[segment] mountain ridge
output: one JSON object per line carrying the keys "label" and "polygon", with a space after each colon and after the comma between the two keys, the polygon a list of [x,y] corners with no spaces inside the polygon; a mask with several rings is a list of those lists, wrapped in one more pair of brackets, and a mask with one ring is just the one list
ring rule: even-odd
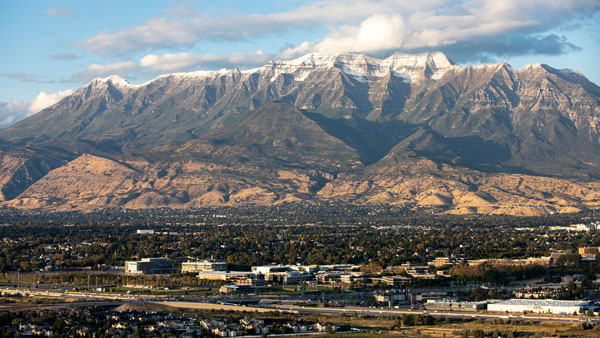
{"label": "mountain ridge", "polygon": [[[510,196],[521,205],[541,205],[531,211],[577,210],[595,205],[588,187],[595,185],[600,173],[600,88],[575,71],[555,69],[547,65],[533,64],[516,69],[505,63],[459,67],[441,53],[395,54],[381,60],[364,54],[323,55],[311,54],[289,61],[274,61],[250,70],[237,69],[166,74],[142,84],[132,84],[117,75],[93,80],[56,104],[0,132],[0,149],[4,157],[16,159],[0,168],[0,188],[10,192],[4,204],[13,206],[34,205],[57,208],[62,204],[20,203],[20,199],[44,195],[33,190],[47,191],[37,181],[52,185],[49,174],[74,161],[85,171],[81,156],[97,156],[135,169],[135,183],[129,187],[137,193],[106,202],[108,206],[145,207],[165,206],[182,207],[292,201],[326,199],[340,202],[409,204],[418,207],[432,206],[448,212],[509,212]],[[543,181],[544,191],[525,198],[518,185],[503,188],[498,176],[513,180],[516,174],[525,182]],[[411,186],[414,193],[397,193],[402,189],[389,183],[404,180],[394,172],[420,176],[418,168],[425,168],[427,184]],[[25,180],[12,179],[28,159],[37,158],[35,174]],[[585,194],[566,189],[554,190],[552,186],[578,186]],[[447,187],[430,194],[422,189],[429,185]],[[16,157],[14,152],[23,147],[34,150]],[[84,208],[101,207],[101,202],[87,203]],[[461,171],[477,178],[464,181]],[[448,193],[450,185],[465,193]],[[65,202],[65,208],[77,208],[77,203]],[[90,177],[68,170],[75,177]],[[185,170],[193,167],[211,170]],[[160,176],[166,170],[174,175]]]}

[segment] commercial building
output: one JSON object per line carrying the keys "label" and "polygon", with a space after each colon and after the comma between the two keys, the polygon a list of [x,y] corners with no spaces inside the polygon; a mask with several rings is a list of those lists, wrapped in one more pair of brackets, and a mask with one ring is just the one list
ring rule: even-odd
{"label": "commercial building", "polygon": [[160,257],[156,258],[143,258],[138,261],[125,261],[125,273],[132,274],[148,274],[169,273],[173,272],[173,262],[167,258]]}
{"label": "commercial building", "polygon": [[590,302],[586,301],[553,300],[548,299],[544,300],[530,299],[510,299],[507,300],[489,303],[487,307],[488,311],[497,312],[537,313],[568,314],[579,313],[583,310],[587,310],[590,306]]}
{"label": "commercial building", "polygon": [[264,276],[264,280],[269,283],[286,284],[298,284],[304,281],[315,280],[314,275],[311,273],[300,271],[291,270],[283,272],[267,272]]}
{"label": "commercial building", "polygon": [[314,280],[314,275],[310,273],[306,272],[296,271],[290,271],[286,272],[283,278],[283,284],[298,284],[301,282],[310,280]]}
{"label": "commercial building", "polygon": [[191,272],[195,273],[200,272],[225,271],[227,271],[227,263],[225,262],[208,261],[193,261],[183,262],[181,270],[183,272]]}
{"label": "commercial building", "polygon": [[331,272],[332,271],[359,271],[360,269],[360,265],[342,264],[331,264],[327,265],[319,265],[318,268],[319,271]]}
{"label": "commercial building", "polygon": [[532,257],[521,259],[488,259],[468,260],[467,263],[470,266],[478,266],[482,265],[497,266],[518,266],[535,265],[539,265],[546,266],[552,264],[552,255],[547,257]]}
{"label": "commercial building", "polygon": [[576,231],[599,231],[600,229],[600,222],[596,221],[588,224],[575,224],[571,225],[571,228]]}
{"label": "commercial building", "polygon": [[279,272],[284,272],[292,270],[293,269],[289,266],[285,265],[270,265],[266,266],[252,266],[251,268],[252,272],[259,274],[265,274]]}
{"label": "commercial building", "polygon": [[442,267],[450,265],[454,265],[465,264],[467,263],[467,259],[463,256],[452,256],[448,257],[438,257],[433,260],[430,264],[436,267]]}
{"label": "commercial building", "polygon": [[595,257],[600,251],[600,247],[579,247],[578,252],[582,257]]}
{"label": "commercial building", "polygon": [[254,291],[254,288],[249,285],[244,285],[230,284],[228,285],[223,285],[219,290],[219,292],[223,294],[242,293],[250,292]]}
{"label": "commercial building", "polygon": [[426,310],[447,311],[462,311],[466,312],[477,311],[486,309],[487,301],[469,302],[463,302],[451,299],[428,299],[425,304]]}
{"label": "commercial building", "polygon": [[363,277],[358,273],[354,273],[356,274],[349,274],[341,275],[340,278],[340,282],[346,284],[351,284],[355,282],[360,282],[364,281],[364,277]]}
{"label": "commercial building", "polygon": [[403,268],[406,273],[410,276],[417,279],[436,279],[436,274],[432,273],[429,272],[429,266],[427,266],[413,265],[409,263],[405,263],[399,267]]}
{"label": "commercial building", "polygon": [[135,232],[138,234],[154,234],[154,230],[146,229],[139,229]]}
{"label": "commercial building", "polygon": [[376,302],[380,305],[387,306],[391,307],[395,305],[401,305],[409,303],[409,295],[406,291],[402,290],[389,290],[385,291],[379,291],[375,292],[374,297]]}
{"label": "commercial building", "polygon": [[411,280],[412,279],[407,277],[401,276],[383,276],[381,279],[382,283],[395,288],[400,288],[404,286],[407,282]]}
{"label": "commercial building", "polygon": [[439,291],[440,292],[431,291],[430,292],[412,293],[410,295],[411,299],[411,303],[413,303],[425,301],[435,299],[442,299],[446,297],[447,296],[447,292]]}
{"label": "commercial building", "polygon": [[206,280],[215,280],[232,281],[238,279],[252,278],[256,278],[257,275],[251,272],[239,272],[233,271],[229,272],[225,271],[203,271],[198,273],[198,278]]}
{"label": "commercial building", "polygon": [[342,274],[341,272],[324,272],[322,273],[318,273],[315,277],[317,282],[323,284],[331,284],[339,282]]}

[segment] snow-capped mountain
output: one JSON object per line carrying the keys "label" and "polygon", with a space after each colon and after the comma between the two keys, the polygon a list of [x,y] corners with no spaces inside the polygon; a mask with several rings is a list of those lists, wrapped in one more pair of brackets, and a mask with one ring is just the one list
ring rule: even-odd
{"label": "snow-capped mountain", "polygon": [[[516,69],[505,63],[490,64],[464,67],[453,63],[443,53],[397,54],[381,59],[361,54],[324,55],[311,54],[289,61],[273,61],[254,69],[227,69],[166,74],[142,84],[132,84],[118,76],[95,79],[53,106],[0,132],[5,156],[20,159],[5,169],[3,194],[14,205],[36,200],[34,192],[44,191],[57,178],[47,173],[84,153],[99,156],[136,168],[130,193],[120,192],[110,203],[91,192],[87,195],[99,205],[114,204],[144,206],[139,196],[152,192],[148,206],[259,203],[266,204],[299,199],[339,199],[344,201],[402,203],[416,199],[425,185],[404,190],[392,184],[429,160],[436,165],[420,172],[447,179],[450,167],[486,181],[492,175],[528,175],[594,182],[600,171],[599,125],[600,107],[600,88],[575,71],[554,69],[546,65],[535,64]],[[493,205],[504,198],[491,190],[478,197]],[[557,199],[572,204],[588,203],[564,191]],[[432,199],[450,208],[457,198],[447,191],[444,198]],[[41,159],[35,170],[24,164],[31,159]],[[197,179],[177,183],[183,173]],[[463,183],[468,191],[484,183]],[[556,192],[537,192],[538,196],[555,196]],[[246,197],[232,197],[243,190]],[[53,160],[45,160],[50,148]],[[212,177],[207,181],[197,178],[203,175]],[[452,182],[460,181],[457,170]],[[295,177],[306,177],[291,185]],[[64,172],[59,177],[78,175]],[[121,168],[112,162],[104,166]],[[180,197],[184,189],[188,197]],[[168,176],[171,181],[160,183]]]}

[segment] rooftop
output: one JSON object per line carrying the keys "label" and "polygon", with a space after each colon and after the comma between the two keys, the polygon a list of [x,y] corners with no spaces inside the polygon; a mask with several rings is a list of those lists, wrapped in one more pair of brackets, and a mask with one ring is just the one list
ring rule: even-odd
{"label": "rooftop", "polygon": [[563,307],[584,306],[589,304],[589,301],[571,300],[563,300],[541,299],[507,299],[509,300],[495,301],[494,300],[493,304],[513,305],[534,306],[550,306]]}

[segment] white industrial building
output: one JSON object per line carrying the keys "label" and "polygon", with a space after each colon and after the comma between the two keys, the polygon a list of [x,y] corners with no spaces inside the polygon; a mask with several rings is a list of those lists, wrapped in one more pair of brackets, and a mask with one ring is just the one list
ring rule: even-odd
{"label": "white industrial building", "polygon": [[135,232],[138,234],[154,234],[154,230],[146,229],[139,229]]}
{"label": "white industrial building", "polygon": [[267,265],[265,266],[252,266],[251,269],[254,273],[259,274],[265,274],[277,272],[286,272],[292,270],[291,266],[285,265]]}
{"label": "white industrial building", "polygon": [[477,311],[486,309],[487,301],[477,301],[471,302],[463,301],[459,301],[451,299],[428,299],[425,305],[427,310],[453,311]]}
{"label": "white industrial building", "polygon": [[538,299],[510,299],[507,300],[489,303],[487,307],[488,311],[495,312],[509,312],[528,313],[526,312],[537,313],[568,314],[578,313],[582,310],[587,310],[591,304],[587,301],[555,300],[548,299],[544,300]]}
{"label": "white industrial building", "polygon": [[191,272],[195,273],[200,272],[225,271],[227,271],[227,262],[222,262],[210,261],[204,260],[206,261],[194,261],[182,262],[182,267],[181,272]]}

